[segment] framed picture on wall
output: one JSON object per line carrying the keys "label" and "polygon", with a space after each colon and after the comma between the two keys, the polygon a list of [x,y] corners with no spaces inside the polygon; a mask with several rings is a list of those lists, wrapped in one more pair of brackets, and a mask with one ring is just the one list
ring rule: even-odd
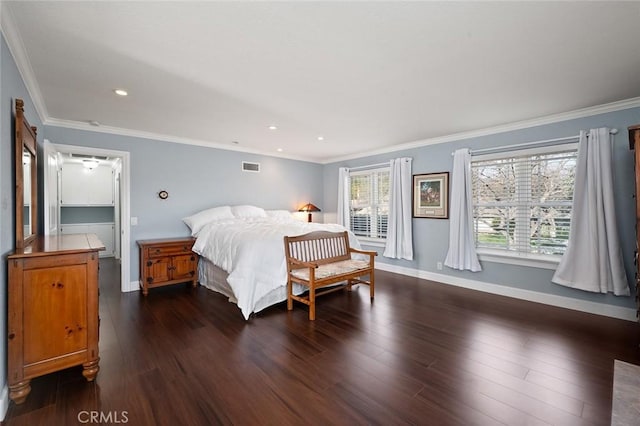
{"label": "framed picture on wall", "polygon": [[420,218],[448,219],[449,191],[449,172],[443,172],[441,173],[436,173],[413,175],[413,217]]}

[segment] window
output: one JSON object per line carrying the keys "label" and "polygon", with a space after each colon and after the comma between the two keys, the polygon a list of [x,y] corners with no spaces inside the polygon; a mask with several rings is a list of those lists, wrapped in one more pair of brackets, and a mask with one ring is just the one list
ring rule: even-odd
{"label": "window", "polygon": [[577,154],[577,143],[515,152],[477,156],[471,160],[475,243],[480,253],[501,253],[505,255],[543,257],[563,255],[568,243]]}
{"label": "window", "polygon": [[377,239],[386,239],[387,229],[389,205],[389,168],[378,169],[354,172],[351,172],[349,176],[350,200],[350,229],[356,236]]}

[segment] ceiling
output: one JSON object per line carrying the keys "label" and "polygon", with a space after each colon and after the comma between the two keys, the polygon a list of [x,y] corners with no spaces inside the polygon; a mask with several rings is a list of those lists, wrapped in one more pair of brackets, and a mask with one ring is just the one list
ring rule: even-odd
{"label": "ceiling", "polygon": [[[1,26],[44,123],[262,153],[323,163],[338,159],[387,151],[428,140],[640,97],[640,2],[263,2],[120,2],[4,1]],[[122,98],[112,92],[119,87],[130,93]]]}

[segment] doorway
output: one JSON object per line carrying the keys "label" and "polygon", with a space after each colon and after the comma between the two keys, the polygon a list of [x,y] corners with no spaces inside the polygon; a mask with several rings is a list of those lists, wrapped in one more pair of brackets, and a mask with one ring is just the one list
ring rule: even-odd
{"label": "doorway", "polygon": [[[68,197],[77,197],[78,191],[69,191],[63,188],[61,168],[64,163],[71,164],[79,162],[80,167],[104,167],[108,166],[112,173],[113,190],[111,194],[113,200],[108,203],[94,198],[89,201],[88,205],[95,207],[92,214],[97,215],[110,215],[114,230],[111,252],[113,256],[120,259],[121,268],[120,279],[120,287],[122,292],[137,290],[138,286],[132,286],[130,276],[130,154],[126,151],[119,151],[69,145],[53,144],[45,139],[44,152],[45,161],[44,188],[45,235],[56,233],[65,233],[61,225],[63,221],[63,215],[74,214],[72,209],[66,209],[61,215],[61,206],[65,206],[63,193],[67,199],[66,206],[77,206],[80,201],[75,201]],[[102,195],[101,191],[94,192],[90,197],[96,197]],[[98,209],[108,204],[112,205],[110,209]],[[92,233],[99,233],[92,229],[88,230]],[[98,164],[87,164],[92,161]],[[73,165],[70,169],[78,168]],[[67,180],[73,182],[73,178]]]}

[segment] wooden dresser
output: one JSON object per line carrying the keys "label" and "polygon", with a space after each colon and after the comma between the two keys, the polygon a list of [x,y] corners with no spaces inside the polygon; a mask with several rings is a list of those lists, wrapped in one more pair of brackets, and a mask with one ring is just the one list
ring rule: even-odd
{"label": "wooden dresser", "polygon": [[186,282],[191,282],[195,288],[198,281],[198,255],[191,250],[195,242],[195,238],[182,238],[140,240],[136,242],[140,249],[140,285],[145,296],[147,295],[150,288]]}
{"label": "wooden dresser", "polygon": [[640,281],[640,259],[638,259],[638,248],[640,248],[640,124],[628,128],[630,149],[635,150],[635,159],[634,164],[635,164],[636,212],[636,258],[635,262],[637,270],[636,271],[636,283],[635,281],[636,291],[637,318],[640,322],[640,293],[639,289]]}
{"label": "wooden dresser", "polygon": [[8,256],[8,375],[9,397],[17,404],[23,403],[30,391],[30,382],[32,378],[77,365],[83,365],[83,374],[88,381],[93,381],[99,370],[98,340],[99,336],[98,271],[98,252],[105,248],[94,234],[76,234],[74,235],[38,236],[32,243]]}

